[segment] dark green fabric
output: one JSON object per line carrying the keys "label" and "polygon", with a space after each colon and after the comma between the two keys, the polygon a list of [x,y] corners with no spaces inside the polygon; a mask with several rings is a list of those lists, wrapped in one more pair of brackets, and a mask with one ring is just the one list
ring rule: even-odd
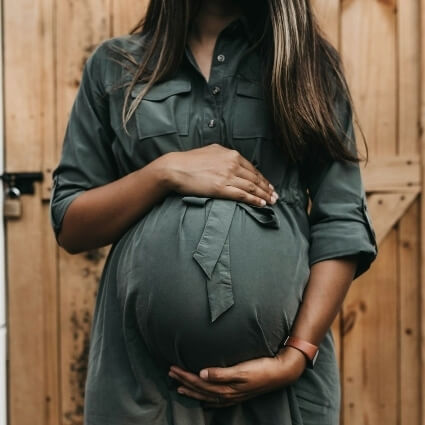
{"label": "dark green fabric", "polygon": [[[199,401],[177,394],[175,382],[167,377],[169,364],[176,364],[196,372],[207,366],[226,366],[251,358],[274,355],[290,330],[301,302],[312,263],[355,253],[360,257],[356,278],[366,271],[377,254],[376,238],[369,215],[358,165],[335,162],[310,168],[306,179],[301,179],[299,170],[287,161],[273,139],[271,118],[260,82],[261,71],[258,53],[252,52],[244,56],[252,40],[251,25],[245,16],[229,24],[219,35],[214,51],[210,79],[206,83],[188,47],[181,65],[172,78],[157,84],[148,92],[129,124],[130,136],[122,130],[121,119],[124,91],[113,86],[130,76],[111,57],[110,47],[114,45],[127,50],[138,60],[142,60],[143,38],[137,35],[117,37],[102,42],[88,59],[67,127],[60,161],[53,173],[54,184],[50,205],[51,224],[57,237],[66,210],[77,196],[92,188],[106,184],[142,167],[167,152],[183,151],[216,143],[237,150],[250,161],[272,182],[280,196],[277,204],[258,207],[231,200],[171,193],[131,226],[111,248],[101,277],[92,328],[85,402],[85,425],[150,424],[155,425],[335,425],[339,423],[340,381],[331,329],[323,339],[315,369],[306,369],[295,384],[226,409],[205,409]],[[338,118],[349,136],[353,131],[350,111],[341,103]],[[144,87],[139,83],[132,91],[133,99]],[[311,214],[307,213],[308,196],[312,199]]]}

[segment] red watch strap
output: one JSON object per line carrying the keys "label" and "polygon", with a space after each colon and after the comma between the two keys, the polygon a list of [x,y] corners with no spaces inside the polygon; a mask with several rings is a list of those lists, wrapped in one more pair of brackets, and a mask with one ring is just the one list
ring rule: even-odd
{"label": "red watch strap", "polygon": [[311,361],[313,361],[319,347],[307,341],[297,337],[293,336],[288,336],[284,342],[284,346],[288,345],[298,349],[304,353],[309,359]]}

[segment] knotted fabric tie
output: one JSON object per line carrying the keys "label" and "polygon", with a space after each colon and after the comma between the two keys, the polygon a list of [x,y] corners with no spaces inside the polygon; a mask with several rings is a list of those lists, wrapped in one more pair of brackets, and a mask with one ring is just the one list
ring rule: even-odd
{"label": "knotted fabric tie", "polygon": [[213,322],[234,304],[230,266],[229,231],[232,220],[237,206],[245,209],[250,216],[263,226],[277,229],[281,226],[273,208],[269,205],[259,207],[242,202],[225,199],[206,197],[186,196],[181,199],[186,203],[199,207],[204,206],[209,199],[212,203],[201,237],[192,256],[207,276],[207,289],[211,322]]}

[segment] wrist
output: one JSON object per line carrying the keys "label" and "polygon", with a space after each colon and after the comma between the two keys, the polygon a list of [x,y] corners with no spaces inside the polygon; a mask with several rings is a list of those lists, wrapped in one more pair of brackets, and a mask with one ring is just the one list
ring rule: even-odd
{"label": "wrist", "polygon": [[158,185],[162,188],[167,191],[173,191],[176,187],[174,175],[171,161],[173,161],[174,155],[179,152],[169,152],[162,155],[152,162],[152,164],[155,168],[158,182]]}
{"label": "wrist", "polygon": [[281,348],[276,356],[281,363],[285,369],[285,376],[288,377],[289,375],[291,381],[296,381],[304,371],[307,366],[307,358],[302,352],[295,348],[290,346],[285,346]]}

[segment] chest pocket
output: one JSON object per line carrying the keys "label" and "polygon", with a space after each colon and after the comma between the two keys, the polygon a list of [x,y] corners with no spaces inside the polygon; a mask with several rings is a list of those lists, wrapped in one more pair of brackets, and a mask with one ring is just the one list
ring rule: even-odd
{"label": "chest pocket", "polygon": [[[191,89],[191,80],[178,80],[174,79],[154,84],[144,96],[137,108],[135,114],[139,139],[146,139],[152,137],[166,135],[175,133],[183,136],[187,136],[189,132],[190,96]],[[147,83],[140,83],[135,86],[131,93],[132,98],[136,98],[139,93],[144,89]]]}
{"label": "chest pocket", "polygon": [[265,100],[262,86],[259,81],[249,81],[238,79],[236,86],[236,92],[233,117],[233,123],[232,134],[234,139],[268,138],[272,138],[272,122],[270,113]]}

